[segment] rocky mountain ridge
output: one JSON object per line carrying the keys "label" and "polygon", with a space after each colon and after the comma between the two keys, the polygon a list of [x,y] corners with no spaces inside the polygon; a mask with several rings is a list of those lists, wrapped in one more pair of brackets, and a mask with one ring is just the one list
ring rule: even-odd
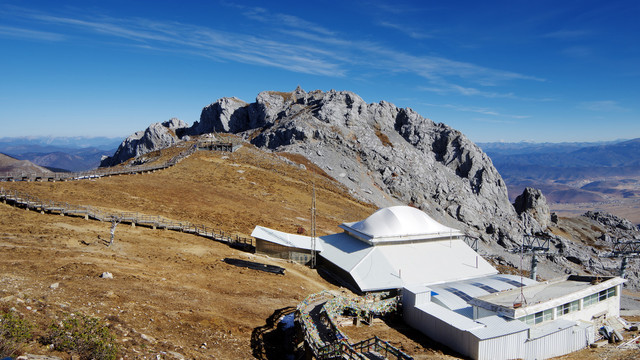
{"label": "rocky mountain ridge", "polygon": [[[442,123],[436,123],[407,108],[399,108],[385,101],[368,104],[354,93],[345,91],[305,91],[299,88],[289,93],[269,91],[261,92],[252,104],[235,98],[223,98],[203,108],[199,121],[190,126],[176,118],[169,123],[157,123],[125,140],[111,160],[113,164],[194,136],[213,133],[234,133],[257,147],[276,152],[284,152],[302,155],[349,189],[353,196],[381,207],[398,204],[407,204],[418,207],[440,222],[464,231],[483,240],[481,248],[485,254],[500,254],[506,263],[513,265],[519,262],[518,256],[504,250],[520,246],[524,234],[546,234],[559,255],[542,261],[548,263],[547,278],[566,272],[578,271],[577,266],[587,267],[601,255],[571,240],[572,224],[566,225],[569,230],[552,232],[554,223],[544,196],[536,189],[526,189],[514,206],[510,203],[505,183],[488,156],[462,133]],[[602,232],[592,234],[597,237],[609,233],[605,226],[593,225]],[[637,229],[630,229],[630,238],[636,237]],[[350,222],[360,219],[343,219]],[[577,262],[567,259],[584,259]],[[613,269],[611,264],[606,271]]]}
{"label": "rocky mountain ridge", "polygon": [[[400,109],[387,102],[368,104],[354,93],[343,91],[318,91],[306,92],[299,88],[289,93],[265,91],[260,93],[254,103],[249,104],[236,98],[223,98],[204,108],[199,121],[189,127],[175,119],[169,126],[154,124],[144,132],[138,132],[127,139],[109,161],[104,161],[103,165],[113,164],[176,141],[181,137],[214,132],[230,132],[241,136],[256,146],[278,152],[289,152],[303,155],[350,189],[354,196],[382,207],[394,204],[410,204],[424,210],[439,221],[461,228],[486,240],[496,239],[504,244],[516,241],[520,234],[526,231],[509,201],[505,184],[486,154],[460,132],[442,123],[436,123],[421,116],[410,108]],[[160,138],[165,139],[157,144],[154,140]]]}

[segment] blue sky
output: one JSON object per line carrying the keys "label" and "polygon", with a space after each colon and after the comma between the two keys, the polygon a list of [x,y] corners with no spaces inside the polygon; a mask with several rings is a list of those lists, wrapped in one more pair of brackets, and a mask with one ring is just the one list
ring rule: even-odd
{"label": "blue sky", "polygon": [[368,102],[389,101],[400,107],[410,107],[426,117],[459,129],[475,142],[500,141],[596,141],[640,137],[640,1],[360,1],[136,1],[126,0],[38,1],[0,0],[0,136],[124,136],[175,116],[190,124],[199,118],[201,108],[223,96],[235,96],[251,103],[262,90],[290,91],[299,85],[306,90],[346,90],[355,92]]}

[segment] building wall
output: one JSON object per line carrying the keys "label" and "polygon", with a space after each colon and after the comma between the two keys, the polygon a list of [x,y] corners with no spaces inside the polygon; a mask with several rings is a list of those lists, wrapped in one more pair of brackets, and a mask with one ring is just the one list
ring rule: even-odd
{"label": "building wall", "polygon": [[479,319],[490,316],[497,315],[497,313],[493,311],[488,310],[481,307],[475,306],[473,306],[474,312],[474,319]]}
{"label": "building wall", "polygon": [[343,286],[348,288],[356,293],[363,294],[357,283],[353,278],[349,272],[345,271],[320,255],[317,258],[317,267],[321,270],[328,274],[334,280],[338,282]]}
{"label": "building wall", "polygon": [[616,296],[607,299],[603,301],[599,301],[598,303],[585,307],[581,298],[581,310],[577,312],[572,312],[561,316],[561,318],[571,320],[579,320],[592,321],[593,316],[598,316],[607,313],[606,317],[619,316],[620,314],[620,285],[618,285],[616,289]]}
{"label": "building wall", "polygon": [[414,307],[403,307],[404,311],[403,316],[405,322],[410,326],[418,330],[433,340],[440,343],[465,356],[470,356],[475,352],[474,349],[477,348],[477,339],[468,332],[459,329],[433,316]]}
{"label": "building wall", "polygon": [[511,359],[515,359],[522,358],[526,341],[528,337],[528,331],[525,330],[520,332],[484,340],[478,342],[476,354],[472,354],[472,358],[480,360]]}
{"label": "building wall", "polygon": [[564,355],[584,348],[594,341],[594,332],[592,326],[586,327],[574,326],[539,338],[526,341],[524,348],[524,359],[544,359]]}
{"label": "building wall", "polygon": [[270,256],[270,257],[284,259],[296,262],[304,265],[311,261],[311,255],[309,250],[289,247],[267,241],[260,239],[256,239],[256,252]]}

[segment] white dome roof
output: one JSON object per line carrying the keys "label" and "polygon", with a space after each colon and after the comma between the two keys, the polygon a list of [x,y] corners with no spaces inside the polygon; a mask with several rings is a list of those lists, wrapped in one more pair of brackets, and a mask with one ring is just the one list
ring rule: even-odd
{"label": "white dome roof", "polygon": [[441,224],[434,220],[421,210],[407,206],[392,206],[394,207],[383,208],[377,211],[366,219],[358,222],[342,224],[340,227],[360,239],[370,243],[409,241],[423,240],[455,235],[456,237],[462,234],[459,231]]}

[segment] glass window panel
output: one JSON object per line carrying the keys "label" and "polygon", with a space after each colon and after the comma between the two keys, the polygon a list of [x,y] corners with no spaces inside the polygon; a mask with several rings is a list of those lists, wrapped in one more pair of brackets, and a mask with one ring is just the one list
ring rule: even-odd
{"label": "glass window panel", "polygon": [[569,310],[570,312],[579,311],[579,300],[578,300],[571,302],[569,305]]}

